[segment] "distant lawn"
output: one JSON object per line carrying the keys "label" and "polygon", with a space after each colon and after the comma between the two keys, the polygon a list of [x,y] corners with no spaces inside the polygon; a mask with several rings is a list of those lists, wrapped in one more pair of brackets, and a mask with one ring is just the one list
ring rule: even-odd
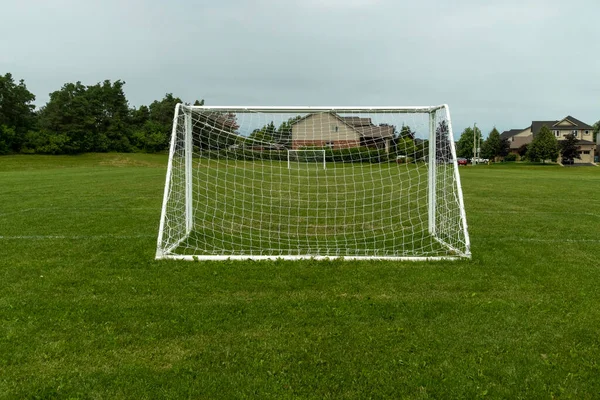
{"label": "distant lawn", "polygon": [[0,398],[207,398],[494,398],[600,398],[600,168],[563,168],[556,166],[497,165],[460,168],[473,250],[472,261],[417,263],[369,262],[159,262],[153,261],[166,167],[166,155],[95,154],[78,156],[0,156]]}

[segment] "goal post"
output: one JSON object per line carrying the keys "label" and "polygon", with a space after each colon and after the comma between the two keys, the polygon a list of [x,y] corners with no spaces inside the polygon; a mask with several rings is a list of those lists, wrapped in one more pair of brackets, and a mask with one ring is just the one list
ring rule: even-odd
{"label": "goal post", "polygon": [[193,106],[178,104],[175,110],[156,252],[156,259],[216,260],[233,259],[342,259],[431,260],[470,258],[471,250],[450,116],[448,105],[417,107],[228,107]]}

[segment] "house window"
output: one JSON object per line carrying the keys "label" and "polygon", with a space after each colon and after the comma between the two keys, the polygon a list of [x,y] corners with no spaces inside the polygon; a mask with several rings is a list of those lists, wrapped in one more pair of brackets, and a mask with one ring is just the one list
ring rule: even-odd
{"label": "house window", "polygon": [[589,133],[588,129],[587,131],[586,129],[585,134],[588,135]]}
{"label": "house window", "polygon": [[573,130],[572,132],[575,137],[577,137],[578,130],[577,132],[577,130]]}
{"label": "house window", "polygon": [[555,131],[556,138],[557,137],[561,136],[560,135],[559,131]]}
{"label": "house window", "polygon": [[330,141],[331,142],[326,142],[326,147],[327,147],[331,149],[335,148],[334,147],[334,142]]}
{"label": "house window", "polygon": [[331,127],[331,131],[334,132],[338,132],[339,127],[336,125],[332,125]]}
{"label": "house window", "polygon": [[584,151],[583,150],[582,154],[587,155],[591,154],[590,153],[590,151],[588,150]]}

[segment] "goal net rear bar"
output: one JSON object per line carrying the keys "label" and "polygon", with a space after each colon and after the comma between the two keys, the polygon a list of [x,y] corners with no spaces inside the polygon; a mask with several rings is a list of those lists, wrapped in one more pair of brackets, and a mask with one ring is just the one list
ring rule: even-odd
{"label": "goal net rear bar", "polygon": [[[392,107],[350,107],[190,106],[177,104],[175,112],[156,253],[156,259],[212,260],[241,259],[321,259],[342,258],[346,260],[437,260],[471,258],[470,242],[448,106]],[[332,164],[325,170],[289,170],[288,150],[305,148],[324,151],[326,162]]]}

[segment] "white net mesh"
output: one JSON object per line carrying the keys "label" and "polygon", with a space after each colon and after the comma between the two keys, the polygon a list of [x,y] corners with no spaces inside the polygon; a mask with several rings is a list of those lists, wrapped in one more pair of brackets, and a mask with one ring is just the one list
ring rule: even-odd
{"label": "white net mesh", "polygon": [[178,106],[176,110],[156,258],[236,258],[267,257],[425,258],[469,256],[470,250],[449,115],[446,107],[410,109],[251,109]]}

